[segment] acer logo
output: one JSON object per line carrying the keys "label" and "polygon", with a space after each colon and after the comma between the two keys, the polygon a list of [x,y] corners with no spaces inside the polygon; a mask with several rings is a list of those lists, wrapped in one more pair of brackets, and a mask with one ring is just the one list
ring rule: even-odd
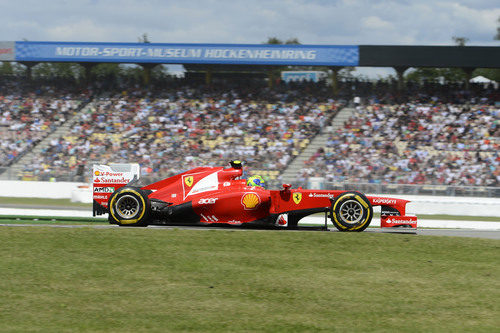
{"label": "acer logo", "polygon": [[198,204],[202,205],[205,204],[213,204],[219,199],[217,198],[207,198],[205,199],[200,199],[198,202]]}

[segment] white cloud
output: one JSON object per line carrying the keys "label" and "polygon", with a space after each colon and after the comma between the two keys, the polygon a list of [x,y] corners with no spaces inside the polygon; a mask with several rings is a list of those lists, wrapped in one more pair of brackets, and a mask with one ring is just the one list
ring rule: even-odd
{"label": "white cloud", "polygon": [[389,22],[384,20],[376,16],[370,16],[368,17],[364,17],[361,21],[364,28],[380,30],[390,29],[394,26]]}
{"label": "white cloud", "polygon": [[452,35],[468,37],[471,45],[499,45],[493,39],[500,15],[498,0],[466,0],[462,1],[442,0],[399,1],[389,0],[258,0],[251,1],[233,0],[206,0],[179,1],[157,0],[90,0],[14,1],[0,0],[0,18],[4,26],[0,31],[0,40],[40,40],[134,42],[144,33],[148,33],[153,42],[260,43],[273,36],[283,39],[296,37],[304,44],[411,44],[452,45]]}

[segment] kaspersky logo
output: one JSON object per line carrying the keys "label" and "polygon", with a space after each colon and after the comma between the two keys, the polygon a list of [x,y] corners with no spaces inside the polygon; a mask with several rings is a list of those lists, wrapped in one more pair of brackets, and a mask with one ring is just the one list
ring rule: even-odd
{"label": "kaspersky logo", "polygon": [[302,197],[302,193],[297,192],[293,194],[293,201],[296,203],[294,204],[299,204],[301,201]]}

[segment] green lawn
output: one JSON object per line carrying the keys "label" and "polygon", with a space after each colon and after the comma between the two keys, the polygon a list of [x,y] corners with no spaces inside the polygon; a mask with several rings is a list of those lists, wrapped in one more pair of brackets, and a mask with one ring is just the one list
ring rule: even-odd
{"label": "green lawn", "polygon": [[0,215],[0,223],[5,224],[81,224],[91,225],[98,224],[107,224],[109,223],[107,218],[99,217],[72,217],[50,216],[43,216],[21,215]]}
{"label": "green lawn", "polygon": [[322,331],[360,332],[375,331],[456,332],[492,332],[500,328],[500,241],[496,240],[388,234],[234,230],[192,230],[137,228],[95,229],[89,228],[1,227],[0,234],[0,332],[72,332],[155,332],[178,331],[224,332],[246,331],[265,332]]}

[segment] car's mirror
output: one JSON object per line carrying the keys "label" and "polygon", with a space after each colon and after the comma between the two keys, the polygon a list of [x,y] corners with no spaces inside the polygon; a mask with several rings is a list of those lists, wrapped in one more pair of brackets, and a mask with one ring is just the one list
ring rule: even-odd
{"label": "car's mirror", "polygon": [[283,191],[289,191],[289,189],[290,189],[292,185],[290,184],[282,184],[283,188]]}

